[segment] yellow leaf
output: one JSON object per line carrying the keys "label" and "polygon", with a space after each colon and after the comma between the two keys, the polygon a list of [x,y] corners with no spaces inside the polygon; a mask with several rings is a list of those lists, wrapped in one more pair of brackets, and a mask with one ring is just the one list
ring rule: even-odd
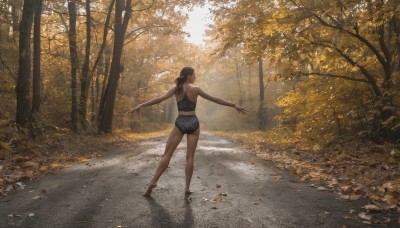
{"label": "yellow leaf", "polygon": [[46,166],[42,166],[38,169],[42,172],[47,172],[49,168]]}
{"label": "yellow leaf", "polygon": [[305,182],[303,181],[307,180],[307,176],[304,176],[299,179],[300,182]]}
{"label": "yellow leaf", "polygon": [[58,163],[53,163],[49,166],[53,169],[61,169],[62,167],[62,165]]}
{"label": "yellow leaf", "polygon": [[83,163],[88,161],[88,159],[84,157],[80,157],[79,156],[78,161]]}

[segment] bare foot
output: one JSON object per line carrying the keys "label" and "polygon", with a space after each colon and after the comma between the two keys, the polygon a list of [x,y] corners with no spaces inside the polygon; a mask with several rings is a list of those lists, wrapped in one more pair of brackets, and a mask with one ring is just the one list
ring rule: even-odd
{"label": "bare foot", "polygon": [[158,185],[156,184],[149,184],[146,191],[143,195],[144,196],[150,196],[152,192],[152,189]]}

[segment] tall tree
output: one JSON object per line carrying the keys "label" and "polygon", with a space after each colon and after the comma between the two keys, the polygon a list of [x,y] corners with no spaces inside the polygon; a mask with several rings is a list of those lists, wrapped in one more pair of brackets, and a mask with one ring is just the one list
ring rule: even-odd
{"label": "tall tree", "polygon": [[81,91],[80,95],[79,112],[79,116],[82,127],[86,130],[87,126],[86,120],[87,112],[87,108],[88,94],[90,82],[89,77],[89,66],[90,56],[91,34],[91,19],[90,0],[86,0],[85,9],[86,7],[86,43],[84,61],[82,68],[81,80]]}
{"label": "tall tree", "polygon": [[24,0],[23,10],[22,17],[19,29],[20,34],[19,43],[19,58],[18,77],[16,89],[17,98],[17,102],[16,123],[22,125],[26,124],[29,121],[31,121],[31,105],[29,96],[29,92],[30,66],[31,66],[30,61],[31,49],[30,51],[31,31],[33,22],[34,8],[35,2],[31,0]]}
{"label": "tall tree", "polygon": [[[122,54],[122,49],[124,44],[125,36],[127,28],[132,12],[132,0],[123,1],[125,0],[116,0],[115,18],[114,35],[114,47],[110,71],[107,85],[99,107],[99,132],[111,132],[112,130],[113,111],[115,102],[115,97],[121,70],[121,65],[120,65]],[[123,11],[125,11],[124,17],[123,15]]]}
{"label": "tall tree", "polygon": [[12,35],[15,36],[18,32],[18,24],[20,12],[18,10],[21,6],[21,1],[19,0],[14,0],[16,1],[12,1],[9,3],[11,6],[11,10],[12,28]]}
{"label": "tall tree", "polygon": [[265,115],[266,113],[264,105],[264,80],[263,65],[263,61],[264,60],[260,59],[258,61],[259,71],[258,69],[259,83],[259,108],[258,112],[259,118],[259,130],[265,130],[266,120]]}
{"label": "tall tree", "polygon": [[38,113],[40,109],[41,89],[41,72],[40,68],[41,62],[41,40],[40,38],[41,34],[40,30],[41,30],[40,22],[41,24],[42,0],[35,0],[34,24],[34,31],[33,54],[33,85],[32,108],[32,113]]}
{"label": "tall tree", "polygon": [[71,0],[68,2],[69,22],[68,36],[69,40],[70,59],[71,65],[71,99],[72,103],[71,110],[71,128],[74,132],[78,132],[78,114],[77,91],[77,67],[78,63],[77,48],[76,22],[76,0]]}
{"label": "tall tree", "polygon": [[[101,59],[104,59],[104,52],[106,48],[107,44],[107,38],[111,20],[111,16],[112,12],[115,2],[115,0],[112,0],[109,7],[104,25],[103,33],[103,37],[101,45],[96,59],[93,65],[92,69],[89,73],[89,81],[92,82],[93,75],[96,69],[97,69],[97,76],[95,81],[96,83],[95,90],[96,88],[96,99],[94,99],[94,91],[92,91],[92,121],[95,121],[96,116],[95,113],[95,106],[98,102],[99,97],[100,89],[99,75],[102,74],[104,75],[103,83],[103,87],[105,87],[106,77],[107,73],[105,73],[101,72],[102,67],[104,64]],[[107,71],[107,67],[105,67],[105,71]],[[108,62],[106,65],[109,66]]]}

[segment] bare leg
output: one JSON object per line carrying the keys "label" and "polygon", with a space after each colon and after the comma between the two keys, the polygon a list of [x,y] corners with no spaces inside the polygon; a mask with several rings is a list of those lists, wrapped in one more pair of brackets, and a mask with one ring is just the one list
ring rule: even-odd
{"label": "bare leg", "polygon": [[187,134],[187,147],[186,166],[185,170],[186,178],[185,194],[189,194],[191,193],[190,188],[190,184],[193,172],[194,166],[194,156],[198,141],[200,132],[200,128],[195,131],[195,132],[191,134]]}
{"label": "bare leg", "polygon": [[166,146],[163,157],[161,159],[159,163],[155,173],[147,188],[146,193],[145,191],[144,196],[150,196],[151,193],[153,188],[157,186],[157,182],[160,177],[168,167],[168,165],[173,154],[176,148],[182,139],[183,138],[183,134],[174,126],[174,127],[169,136],[167,141]]}

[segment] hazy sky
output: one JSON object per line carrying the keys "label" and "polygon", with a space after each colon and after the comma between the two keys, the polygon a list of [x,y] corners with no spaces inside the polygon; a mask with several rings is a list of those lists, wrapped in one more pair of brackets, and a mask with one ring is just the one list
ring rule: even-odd
{"label": "hazy sky", "polygon": [[184,26],[184,31],[188,32],[191,36],[192,37],[187,37],[187,41],[198,45],[202,45],[204,44],[203,39],[205,39],[205,33],[206,25],[211,23],[210,14],[209,10],[208,9],[209,6],[207,4],[203,7],[195,7],[192,11],[188,13],[189,17],[188,21],[185,27]]}

